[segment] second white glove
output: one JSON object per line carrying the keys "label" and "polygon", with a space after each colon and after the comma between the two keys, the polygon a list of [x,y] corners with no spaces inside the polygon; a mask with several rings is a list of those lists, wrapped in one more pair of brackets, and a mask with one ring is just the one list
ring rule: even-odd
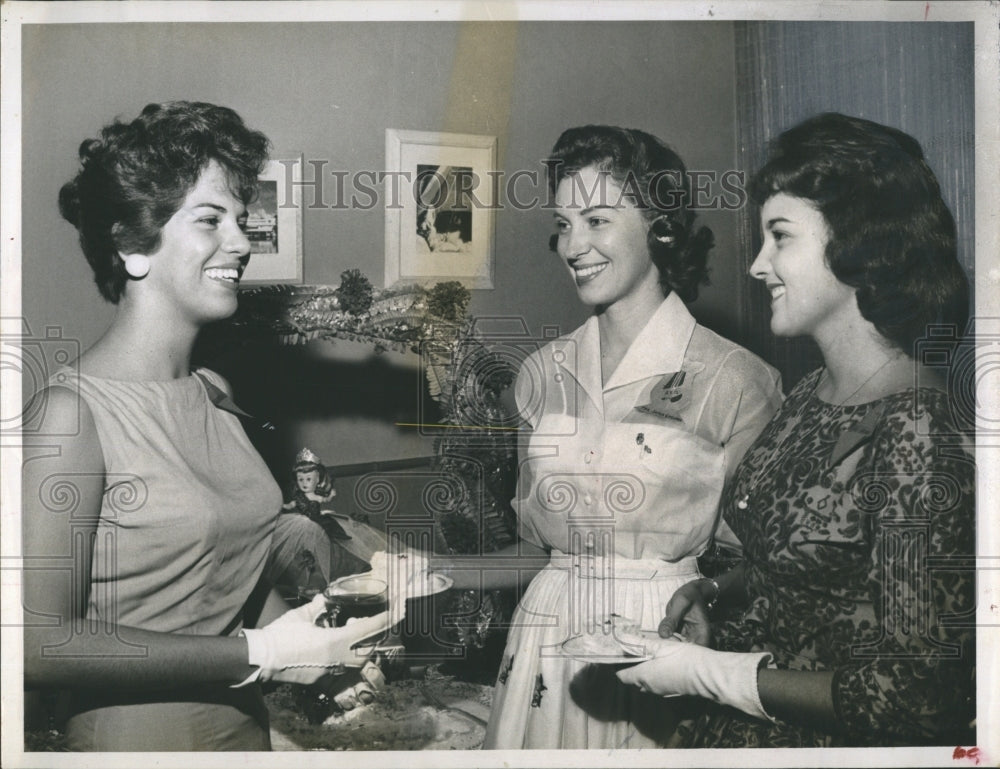
{"label": "second white glove", "polygon": [[759,668],[772,660],[770,653],[740,653],[716,651],[693,643],[666,640],[656,646],[654,659],[617,672],[617,677],[623,682],[662,696],[695,695],[734,707],[757,718],[774,721],[762,705],[758,691],[757,676]]}
{"label": "second white glove", "polygon": [[358,644],[387,630],[392,623],[387,611],[371,617],[354,619],[344,626],[336,628],[317,627],[314,623],[316,617],[325,607],[319,595],[317,601],[287,612],[264,628],[242,630],[247,641],[249,663],[258,667],[258,672],[242,684],[255,680],[307,684],[313,683],[326,673],[344,666],[361,667],[372,653],[374,645],[365,649],[355,648]]}

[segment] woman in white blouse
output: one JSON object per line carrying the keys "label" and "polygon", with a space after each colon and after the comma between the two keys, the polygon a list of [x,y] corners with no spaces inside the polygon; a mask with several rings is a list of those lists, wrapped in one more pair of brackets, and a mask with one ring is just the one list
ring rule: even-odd
{"label": "woman in white blouse", "polygon": [[515,392],[520,413],[531,433],[522,450],[517,499],[521,541],[509,553],[511,570],[484,569],[477,579],[488,588],[532,573],[524,556],[535,556],[536,572],[514,616],[497,683],[485,744],[486,748],[595,748],[656,747],[671,733],[670,703],[618,683],[612,667],[591,664],[563,655],[562,644],[577,635],[606,638],[614,615],[625,617],[654,633],[673,590],[699,575],[696,560],[714,534],[717,506],[725,478],[781,403],[779,374],[752,354],[697,324],[685,306],[706,278],[706,261],[714,240],[709,229],[695,227],[686,172],[681,159],[656,137],[637,130],[587,125],[564,132],[556,144],[549,168],[557,230],[554,249],[563,261],[582,301],[596,309],[586,324],[529,356],[520,370]]}

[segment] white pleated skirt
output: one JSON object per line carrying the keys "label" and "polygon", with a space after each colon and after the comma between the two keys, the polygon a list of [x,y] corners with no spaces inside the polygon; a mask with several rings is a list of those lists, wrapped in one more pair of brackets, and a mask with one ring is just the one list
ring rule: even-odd
{"label": "white pleated skirt", "polygon": [[633,748],[661,748],[674,730],[684,699],[665,699],[623,684],[614,676],[619,667],[579,662],[561,653],[563,643],[577,634],[603,632],[604,623],[612,612],[635,621],[645,630],[656,631],[669,598],[682,585],[700,576],[695,558],[689,557],[675,563],[651,559],[597,559],[554,552],[550,564],[534,578],[515,611],[494,693],[492,709],[484,741],[484,749]]}

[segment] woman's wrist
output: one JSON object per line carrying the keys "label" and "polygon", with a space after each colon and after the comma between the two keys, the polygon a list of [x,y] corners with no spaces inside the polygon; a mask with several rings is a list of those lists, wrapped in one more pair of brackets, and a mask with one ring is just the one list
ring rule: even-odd
{"label": "woman's wrist", "polygon": [[249,684],[254,683],[260,678],[261,672],[261,668],[250,661],[250,651],[249,642],[245,634],[246,628],[232,640],[239,642],[240,646],[236,653],[238,659],[246,660],[233,678],[234,682],[230,684],[230,688],[241,688]]}
{"label": "woman's wrist", "polygon": [[714,578],[714,586],[710,585],[703,588],[703,593],[706,597],[706,603],[712,594],[716,594],[713,604],[720,602],[724,604],[736,606],[745,604],[747,600],[744,582],[743,565],[738,565]]}
{"label": "woman's wrist", "polygon": [[715,606],[718,601],[722,591],[719,584],[714,578],[708,577],[704,577],[699,580],[699,591],[704,602],[707,610],[711,611]]}

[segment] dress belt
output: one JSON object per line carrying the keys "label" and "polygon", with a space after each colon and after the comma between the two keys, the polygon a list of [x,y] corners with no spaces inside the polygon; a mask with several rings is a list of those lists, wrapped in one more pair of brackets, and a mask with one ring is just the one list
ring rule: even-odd
{"label": "dress belt", "polygon": [[648,580],[662,578],[674,578],[688,575],[694,578],[700,575],[696,556],[688,556],[673,562],[655,558],[631,559],[616,553],[604,556],[587,553],[569,554],[553,549],[550,554],[550,565],[555,568],[570,570],[579,578],[603,579],[615,578]]}

